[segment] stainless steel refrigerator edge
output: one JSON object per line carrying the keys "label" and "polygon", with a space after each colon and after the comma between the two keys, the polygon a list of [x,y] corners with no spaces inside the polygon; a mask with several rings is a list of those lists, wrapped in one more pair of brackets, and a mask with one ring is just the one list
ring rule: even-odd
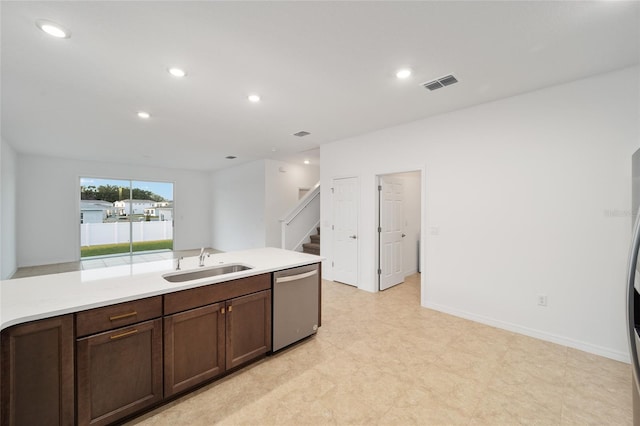
{"label": "stainless steel refrigerator edge", "polygon": [[633,425],[640,426],[640,360],[638,352],[638,348],[640,348],[640,335],[638,334],[640,329],[640,265],[638,265],[638,258],[640,242],[640,216],[639,212],[640,202],[640,149],[633,154],[632,161],[632,208],[631,212],[637,216],[633,227],[632,240],[630,251],[628,266],[627,283],[627,322],[629,342],[633,375],[632,385],[633,403]]}
{"label": "stainless steel refrigerator edge", "polygon": [[319,311],[320,283],[319,264],[294,268],[274,273],[273,278],[273,348],[274,352],[313,334],[317,331],[319,324]]}

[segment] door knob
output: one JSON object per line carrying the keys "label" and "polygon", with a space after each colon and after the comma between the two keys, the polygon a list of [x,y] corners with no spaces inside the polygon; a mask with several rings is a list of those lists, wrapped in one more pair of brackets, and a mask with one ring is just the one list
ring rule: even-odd
{"label": "door knob", "polygon": [[354,239],[358,238],[355,236],[357,235],[352,235],[350,236],[349,237],[349,238]]}
{"label": "door knob", "polygon": [[402,233],[402,238],[406,237],[406,234]]}

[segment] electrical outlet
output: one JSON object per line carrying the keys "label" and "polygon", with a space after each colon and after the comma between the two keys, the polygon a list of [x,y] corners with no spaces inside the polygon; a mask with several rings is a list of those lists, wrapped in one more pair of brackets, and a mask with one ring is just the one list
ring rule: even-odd
{"label": "electrical outlet", "polygon": [[537,296],[537,302],[538,306],[541,306],[546,307],[547,305],[547,296],[541,294]]}

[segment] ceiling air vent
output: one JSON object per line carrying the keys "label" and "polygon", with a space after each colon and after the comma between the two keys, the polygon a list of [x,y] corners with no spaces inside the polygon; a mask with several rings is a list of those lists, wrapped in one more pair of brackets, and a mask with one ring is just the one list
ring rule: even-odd
{"label": "ceiling air vent", "polygon": [[442,85],[447,86],[458,82],[458,80],[452,75],[448,75],[438,80]]}
{"label": "ceiling air vent", "polygon": [[426,83],[423,83],[423,86],[428,89],[432,91],[438,89],[442,87],[444,87],[438,80]]}
{"label": "ceiling air vent", "polygon": [[309,133],[311,132],[304,131],[300,131],[293,134],[294,136],[303,137],[311,134]]}
{"label": "ceiling air vent", "polygon": [[435,80],[424,83],[421,85],[431,91],[447,86],[457,83],[459,81],[452,75],[449,75],[442,77]]}

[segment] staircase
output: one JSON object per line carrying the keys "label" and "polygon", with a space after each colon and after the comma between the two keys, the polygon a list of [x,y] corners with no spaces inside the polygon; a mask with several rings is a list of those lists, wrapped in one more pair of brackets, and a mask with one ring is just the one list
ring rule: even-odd
{"label": "staircase", "polygon": [[317,255],[320,255],[320,227],[316,227],[317,234],[313,235],[310,235],[310,242],[302,244],[304,254],[305,253]]}
{"label": "staircase", "polygon": [[[313,188],[303,196],[289,212],[280,219],[281,227],[281,248],[294,251],[319,254],[320,196],[320,183],[318,182]],[[311,243],[304,243],[310,239],[311,237]],[[313,235],[315,229],[318,235]]]}

